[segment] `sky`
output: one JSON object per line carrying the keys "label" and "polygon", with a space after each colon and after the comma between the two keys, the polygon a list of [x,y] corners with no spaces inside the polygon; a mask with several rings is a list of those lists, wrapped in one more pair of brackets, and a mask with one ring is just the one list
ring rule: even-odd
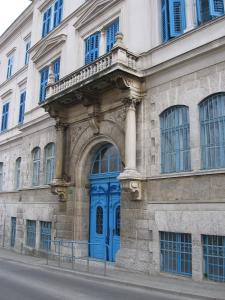
{"label": "sky", "polygon": [[1,1],[0,18],[0,36],[10,25],[22,12],[31,2],[32,1],[26,0],[0,0]]}

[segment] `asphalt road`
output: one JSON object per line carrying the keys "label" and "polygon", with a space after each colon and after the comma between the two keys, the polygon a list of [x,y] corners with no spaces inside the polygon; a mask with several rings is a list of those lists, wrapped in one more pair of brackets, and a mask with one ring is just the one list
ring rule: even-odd
{"label": "asphalt road", "polygon": [[180,296],[169,295],[153,292],[143,289],[139,289],[110,283],[96,279],[87,279],[75,274],[60,271],[52,269],[47,269],[43,267],[37,267],[4,259],[0,259],[0,300],[54,300],[58,299],[63,300],[68,300],[72,299],[81,300],[102,300],[100,299],[109,300],[127,300],[125,299],[134,300],[182,300],[187,299]]}

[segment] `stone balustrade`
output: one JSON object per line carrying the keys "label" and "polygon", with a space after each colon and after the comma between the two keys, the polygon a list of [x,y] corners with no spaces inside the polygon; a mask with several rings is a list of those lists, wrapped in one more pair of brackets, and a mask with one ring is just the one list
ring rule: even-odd
{"label": "stone balustrade", "polygon": [[115,45],[111,52],[104,55],[100,57],[90,64],[86,65],[72,73],[66,76],[56,83],[49,81],[46,91],[46,99],[47,99],[60,93],[67,90],[67,89],[77,85],[83,82],[88,79],[91,79],[94,75],[109,71],[114,66],[119,65],[126,68],[131,69],[135,71],[137,67],[137,63],[138,57],[131,53],[126,48],[121,45]]}

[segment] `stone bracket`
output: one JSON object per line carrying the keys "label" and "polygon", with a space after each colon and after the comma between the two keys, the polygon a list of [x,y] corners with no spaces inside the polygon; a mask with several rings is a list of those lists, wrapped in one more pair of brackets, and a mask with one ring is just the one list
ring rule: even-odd
{"label": "stone bracket", "polygon": [[51,184],[51,191],[54,195],[58,195],[58,198],[60,202],[66,202],[68,199],[68,191],[69,183],[65,182],[64,180],[54,179],[52,183]]}
{"label": "stone bracket", "polygon": [[137,200],[139,201],[143,199],[143,194],[142,190],[143,186],[142,181],[141,179],[119,179],[121,180],[121,184],[122,188],[125,192],[130,192],[132,195],[132,200]]}

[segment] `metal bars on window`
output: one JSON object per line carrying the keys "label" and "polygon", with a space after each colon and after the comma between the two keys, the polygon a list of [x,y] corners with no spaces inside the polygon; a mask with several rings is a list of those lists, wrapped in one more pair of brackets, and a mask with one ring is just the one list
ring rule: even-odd
{"label": "metal bars on window", "polygon": [[160,117],[161,131],[161,169],[162,173],[179,172],[184,171],[188,171],[191,169],[190,148],[190,137],[189,116],[189,112],[187,107],[183,106],[175,106],[168,109],[162,113]]}
{"label": "metal bars on window", "polygon": [[55,144],[53,143],[49,143],[45,148],[45,184],[50,184],[54,176],[55,162]]}
{"label": "metal bars on window", "polygon": [[225,168],[225,94],[217,94],[207,98],[200,103],[200,119],[201,141],[201,161],[202,169],[208,169]]}
{"label": "metal bars on window", "polygon": [[175,273],[179,275],[190,276],[192,275],[192,245],[191,234],[166,232],[160,232],[160,240],[161,262],[161,271],[166,272]]}
{"label": "metal bars on window", "polygon": [[16,217],[11,217],[11,239],[10,243],[11,247],[14,247],[15,246],[16,236]]}
{"label": "metal bars on window", "polygon": [[225,237],[223,236],[203,235],[202,238],[203,242],[203,246],[204,268],[204,276],[209,279],[212,280],[217,281],[221,281],[225,282]]}
{"label": "metal bars on window", "polygon": [[45,250],[49,250],[51,246],[51,222],[47,222],[41,221],[40,223],[41,227],[40,238],[40,248]]}
{"label": "metal bars on window", "polygon": [[36,242],[36,221],[28,220],[27,221],[27,246],[34,248],[35,248]]}

